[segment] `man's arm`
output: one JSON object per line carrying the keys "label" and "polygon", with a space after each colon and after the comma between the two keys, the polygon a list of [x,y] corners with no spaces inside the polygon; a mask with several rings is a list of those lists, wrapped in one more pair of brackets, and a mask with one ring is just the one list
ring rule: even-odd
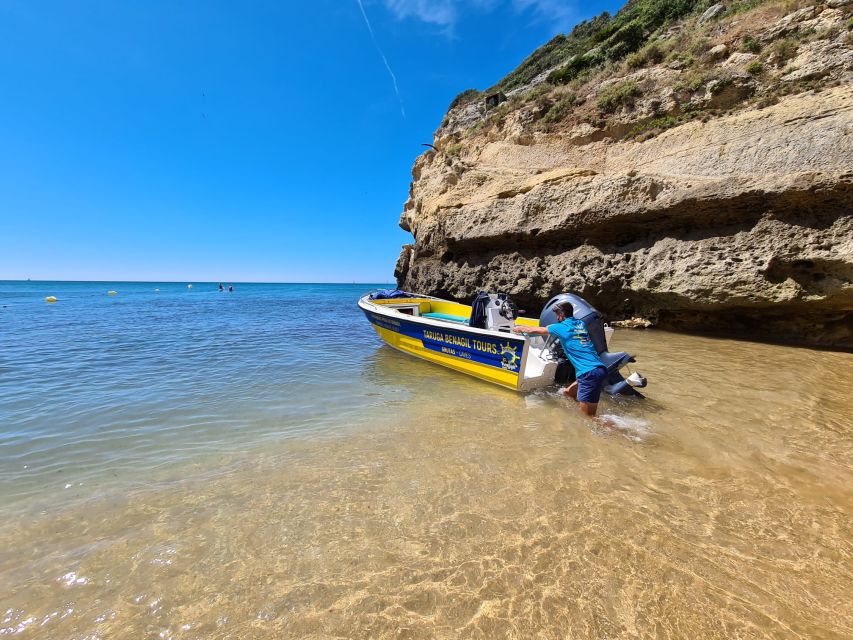
{"label": "man's arm", "polygon": [[516,324],[512,329],[513,333],[521,334],[534,335],[548,335],[549,333],[547,327],[538,327],[523,325]]}

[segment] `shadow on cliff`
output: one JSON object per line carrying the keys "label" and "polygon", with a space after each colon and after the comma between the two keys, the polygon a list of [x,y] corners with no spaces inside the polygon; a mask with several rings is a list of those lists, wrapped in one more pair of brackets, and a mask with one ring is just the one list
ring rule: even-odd
{"label": "shadow on cliff", "polygon": [[590,244],[610,251],[614,249],[633,250],[650,247],[663,237],[686,241],[728,236],[751,230],[763,219],[774,219],[794,227],[817,230],[829,229],[839,217],[849,215],[849,204],[853,199],[853,185],[848,178],[823,189],[808,188],[770,195],[762,191],[755,191],[727,199],[711,199],[695,198],[685,199],[670,207],[650,208],[644,211],[602,218],[596,215],[589,215],[590,223],[576,222],[548,229],[534,228],[498,236],[481,236],[458,238],[444,237],[446,249],[442,259],[451,259],[481,251],[493,253],[534,249],[536,253],[562,251],[586,244]]}

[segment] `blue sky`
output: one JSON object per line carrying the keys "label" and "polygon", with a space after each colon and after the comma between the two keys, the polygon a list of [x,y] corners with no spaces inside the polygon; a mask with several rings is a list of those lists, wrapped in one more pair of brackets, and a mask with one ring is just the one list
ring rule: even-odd
{"label": "blue sky", "polygon": [[412,238],[396,226],[409,186],[411,165],[435,130],[453,96],[465,89],[491,86],[548,38],[603,10],[616,11],[621,3],[542,0],[362,0],[375,37],[374,43],[356,0],[314,0],[310,2],[151,2],[3,0],[0,11],[0,279],[212,280],[245,281],[389,281],[400,246]]}

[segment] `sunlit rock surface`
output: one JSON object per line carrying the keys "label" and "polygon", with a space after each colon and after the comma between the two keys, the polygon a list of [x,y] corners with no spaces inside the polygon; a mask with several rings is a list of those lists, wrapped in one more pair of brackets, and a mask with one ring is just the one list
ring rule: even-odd
{"label": "sunlit rock surface", "polygon": [[[436,135],[436,148],[416,159],[410,194],[399,223],[414,235],[414,244],[404,248],[395,271],[401,288],[467,300],[480,290],[504,290],[532,312],[558,291],[574,291],[589,299],[612,320],[643,316],[659,326],[757,336],[767,339],[853,348],[853,136],[853,97],[850,38],[841,32],[832,38],[799,44],[792,64],[754,80],[746,72],[727,72],[726,84],[698,90],[688,99],[709,113],[649,137],[625,134],[647,122],[655,110],[683,111],[688,100],[673,89],[681,72],[661,66],[631,72],[630,78],[644,88],[642,97],[604,122],[577,122],[545,132],[528,125],[536,106],[522,104],[504,117],[499,126],[470,127],[471,105],[450,112]],[[841,23],[842,11],[825,7],[768,24],[768,31],[789,32],[792,25]],[[786,82],[808,77],[828,80],[809,89],[744,105],[745,96],[765,94]],[[465,112],[465,129],[454,122],[454,111]],[[715,63],[729,71],[734,64],[728,59]],[[579,102],[595,103],[592,93]]]}

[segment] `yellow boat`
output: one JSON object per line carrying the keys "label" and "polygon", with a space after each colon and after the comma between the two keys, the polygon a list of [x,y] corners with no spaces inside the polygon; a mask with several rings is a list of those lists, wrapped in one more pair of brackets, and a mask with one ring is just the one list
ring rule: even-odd
{"label": "yellow boat", "polygon": [[574,379],[572,370],[557,341],[537,336],[523,336],[509,332],[514,324],[538,326],[556,321],[551,308],[557,301],[570,301],[575,307],[575,316],[584,320],[599,351],[599,356],[610,374],[604,390],[609,393],[636,393],[631,383],[623,378],[618,370],[635,360],[626,353],[609,353],[606,347],[613,330],[603,324],[597,311],[580,298],[571,294],[561,294],[549,301],[539,319],[519,317],[516,308],[505,294],[480,294],[471,306],[434,297],[397,291],[390,297],[388,292],[376,292],[362,296],[357,303],[380,338],[396,349],[423,359],[516,391],[527,391]]}

